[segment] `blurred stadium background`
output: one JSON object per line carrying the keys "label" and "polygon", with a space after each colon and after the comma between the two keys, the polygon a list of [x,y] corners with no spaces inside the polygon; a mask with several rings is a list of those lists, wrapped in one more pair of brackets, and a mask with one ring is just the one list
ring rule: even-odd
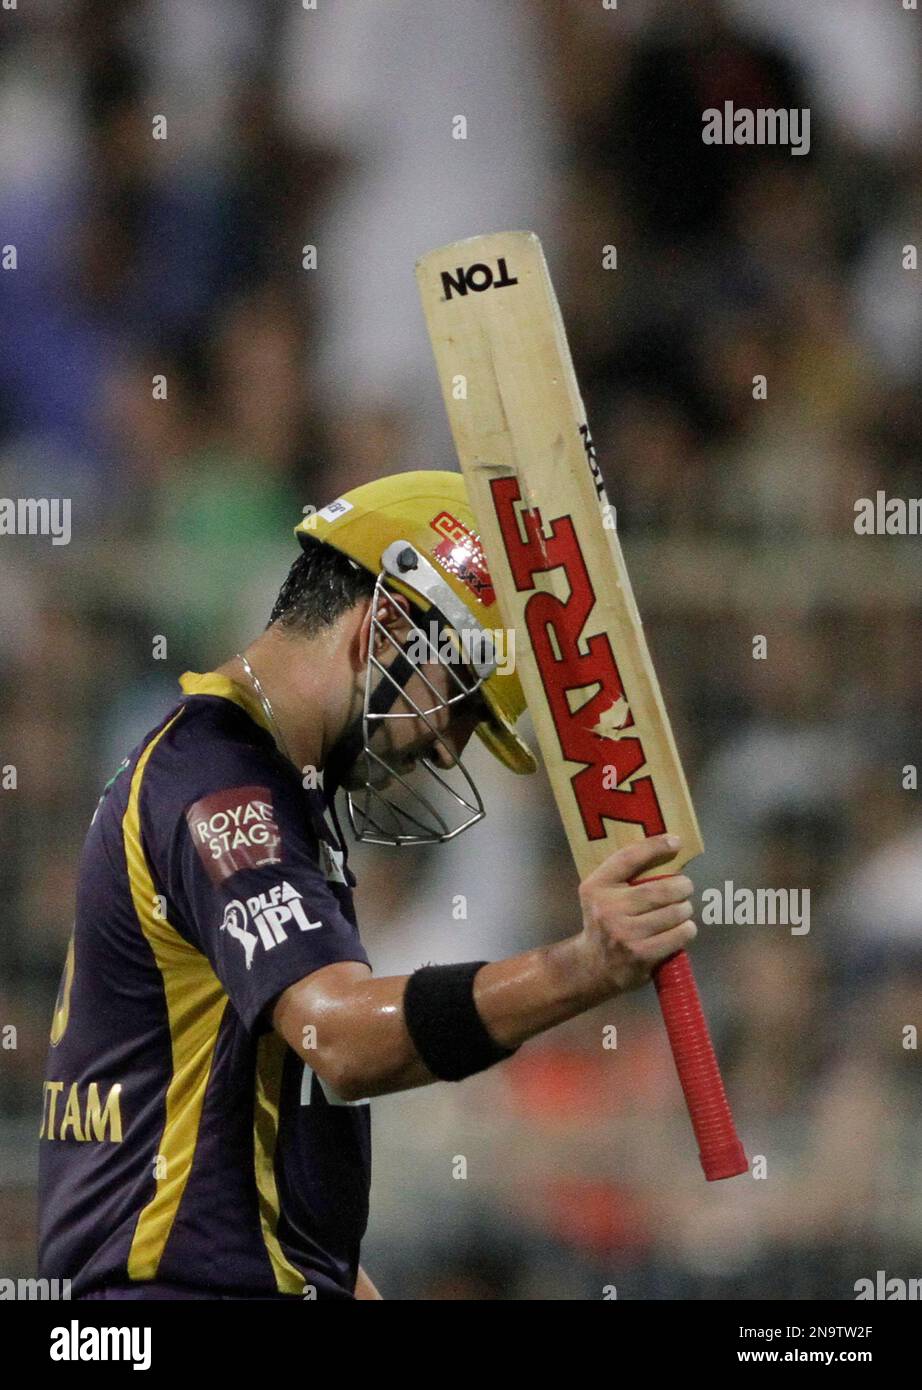
{"label": "blurred stadium background", "polygon": [[[700,1174],[652,992],[619,1001],[527,1045],[513,1061],[470,1082],[376,1100],[373,1211],[363,1262],[390,1298],[598,1298],[612,1284],[621,1298],[850,1298],[859,1276],[922,1274],[919,1053],[904,1045],[904,1028],[922,1024],[922,793],[903,788],[903,766],[920,763],[920,539],[854,535],[856,497],[920,495],[922,296],[901,255],[922,226],[919,14],[876,0],[682,0],[681,4],[540,0],[320,0],[316,11],[274,0],[35,0],[0,16],[0,242],[17,246],[18,270],[4,272],[0,376],[0,495],[73,498],[72,543],[9,536],[0,543],[0,764],[17,767],[18,788],[0,791],[0,1025],[15,1027],[17,1047],[0,1051],[0,1274],[34,1271],[34,1168],[48,1025],[71,921],[77,856],[101,786],[127,751],[174,700],[181,671],[211,669],[262,626],[294,550],[290,526],[352,485],[403,467],[454,466],[411,270],[423,250],[479,231],[525,225],[542,235],[559,289],[599,451],[708,845],[695,882],[811,889],[812,928],[717,926],[701,932],[694,957],[743,1136],[768,1176],[709,1187]],[[474,755],[489,818],[450,847],[416,852],[353,850],[359,916],[378,973],[512,952],[578,929],[575,876],[545,788],[503,776]],[[811,108],[811,152],[702,145],[700,111],[719,103]],[[754,374],[768,376],[768,400],[752,400]],[[751,659],[755,633],[768,637],[768,660]],[[600,1045],[607,1023],[618,1025],[618,1050]],[[617,246],[618,270],[602,269],[603,246]],[[167,116],[168,139],[151,139],[154,116]],[[163,373],[169,398],[154,400],[151,378]],[[302,269],[304,246],[317,246],[317,269]],[[467,139],[452,139],[454,116],[467,117]]]}

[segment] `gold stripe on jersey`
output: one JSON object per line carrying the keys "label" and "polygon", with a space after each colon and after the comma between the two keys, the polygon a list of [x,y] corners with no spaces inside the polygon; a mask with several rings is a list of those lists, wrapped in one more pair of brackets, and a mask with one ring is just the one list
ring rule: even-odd
{"label": "gold stripe on jersey", "polygon": [[221,673],[215,672],[202,673],[186,672],[180,677],[180,686],[185,694],[213,696],[225,699],[244,709],[255,723],[274,736],[274,732],[267,715],[255,693],[251,692]]}
{"label": "gold stripe on jersey", "polygon": [[283,1066],[288,1044],[276,1033],[266,1033],[258,1042],[254,1115],[254,1157],[261,1226],[265,1244],[279,1292],[304,1294],[305,1276],[285,1258],[277,1237],[280,1204],[275,1177],[274,1160],[278,1136],[279,1106]]}
{"label": "gold stripe on jersey", "polygon": [[140,797],[145,770],[158,743],[183,714],[182,709],[147,746],[137,763],[121,828],[132,900],[143,933],[151,948],[163,981],[171,1043],[172,1073],[166,1094],[166,1118],[156,1159],[156,1192],[140,1213],[128,1257],[128,1276],[135,1281],[155,1278],[191,1172],[219,1027],[229,1001],[207,958],[180,935],[164,916],[141,842]]}
{"label": "gold stripe on jersey", "polygon": [[71,930],[64,969],[58,991],[50,1035],[51,1047],[57,1047],[63,1038],[69,1022],[70,1002],[75,970],[75,931]]}

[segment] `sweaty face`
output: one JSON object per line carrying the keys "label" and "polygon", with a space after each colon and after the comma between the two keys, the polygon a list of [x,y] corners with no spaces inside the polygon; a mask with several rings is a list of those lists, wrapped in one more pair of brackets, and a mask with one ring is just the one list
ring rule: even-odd
{"label": "sweaty face", "polygon": [[[441,767],[450,768],[466,746],[477,723],[485,717],[486,709],[482,696],[476,691],[447,707],[433,708],[439,701],[458,694],[458,687],[444,667],[438,664],[428,664],[421,668],[426,678],[439,692],[435,695],[421,675],[414,675],[407,684],[406,691],[395,703],[393,713],[408,717],[382,721],[381,735],[389,743],[387,756],[373,741],[374,751],[385,758],[400,772],[408,772],[421,756],[428,756]],[[412,701],[422,710],[434,710],[425,719],[416,715]]]}
{"label": "sweaty face", "polygon": [[[348,790],[361,789],[368,781],[379,791],[394,782],[393,772],[406,776],[425,755],[441,768],[448,769],[462,753],[477,724],[487,717],[487,705],[478,690],[447,707],[441,702],[459,694],[459,686],[448,669],[440,661],[421,665],[395,700],[390,712],[394,717],[377,721],[369,744],[381,763],[360,754],[343,783]],[[397,654],[392,650],[381,653],[380,659],[385,666],[391,666]],[[424,719],[416,710],[427,711]],[[465,683],[473,678],[465,672]]]}

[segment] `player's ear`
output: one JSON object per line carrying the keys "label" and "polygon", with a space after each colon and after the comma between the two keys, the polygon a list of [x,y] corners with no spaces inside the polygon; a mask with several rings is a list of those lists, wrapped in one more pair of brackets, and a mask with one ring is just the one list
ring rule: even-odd
{"label": "player's ear", "polygon": [[381,597],[376,614],[377,621],[380,626],[375,635],[375,652],[380,655],[381,651],[393,646],[393,641],[401,642],[406,640],[408,624],[412,623],[409,601],[403,594],[391,593],[388,598]]}
{"label": "player's ear", "polygon": [[[401,594],[392,594],[389,599],[379,596],[376,613],[373,607],[374,599],[368,599],[357,633],[357,657],[362,666],[366,665],[373,640],[375,654],[379,656],[393,645],[386,634],[399,641],[404,634],[410,611],[409,601]],[[374,631],[372,621],[373,611],[377,620],[377,625]]]}

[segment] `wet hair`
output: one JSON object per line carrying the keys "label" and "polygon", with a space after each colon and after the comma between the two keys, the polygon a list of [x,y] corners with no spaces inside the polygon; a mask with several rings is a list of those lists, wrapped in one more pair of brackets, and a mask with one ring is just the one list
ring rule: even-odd
{"label": "wet hair", "polygon": [[377,577],[325,542],[308,537],[302,541],[302,553],[296,558],[280,591],[267,625],[277,624],[286,633],[311,637],[326,627],[332,626],[340,617],[357,603],[372,596]]}

